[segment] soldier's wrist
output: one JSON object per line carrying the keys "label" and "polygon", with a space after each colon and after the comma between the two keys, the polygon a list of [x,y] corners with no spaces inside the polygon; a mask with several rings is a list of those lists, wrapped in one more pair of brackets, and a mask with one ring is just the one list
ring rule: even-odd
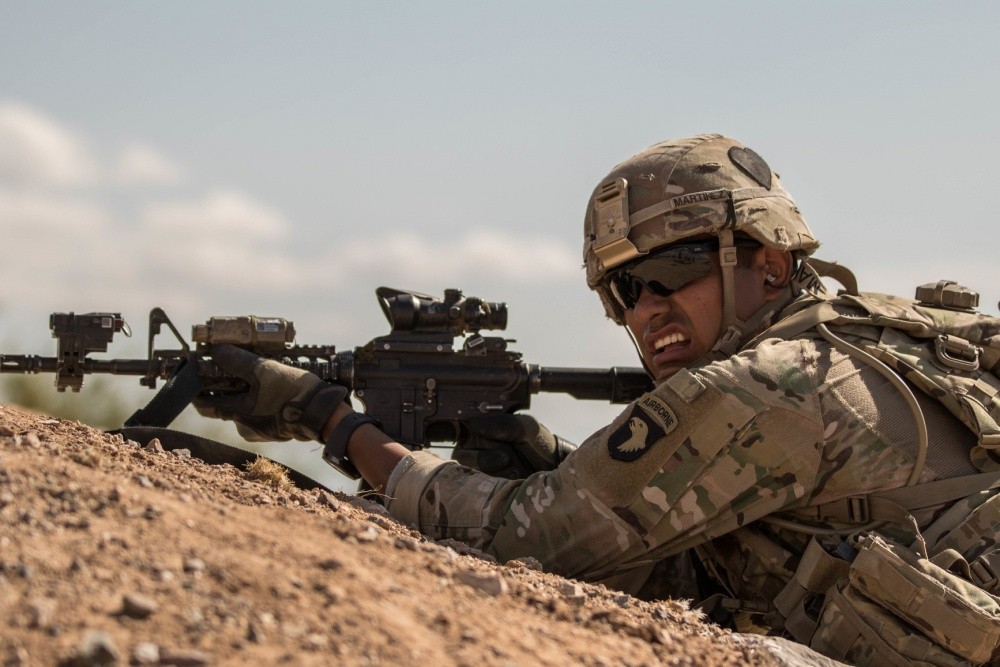
{"label": "soldier's wrist", "polygon": [[339,423],[347,416],[354,412],[353,408],[345,402],[341,402],[330,415],[323,427],[318,438],[321,442],[326,442],[329,438]]}

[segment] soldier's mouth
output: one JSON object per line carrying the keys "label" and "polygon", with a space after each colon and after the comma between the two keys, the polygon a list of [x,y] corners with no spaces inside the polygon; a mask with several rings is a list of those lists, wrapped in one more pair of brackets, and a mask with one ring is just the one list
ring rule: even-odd
{"label": "soldier's mouth", "polygon": [[654,350],[654,354],[659,354],[667,350],[668,347],[679,347],[689,342],[689,339],[680,333],[671,333],[656,340],[653,345]]}

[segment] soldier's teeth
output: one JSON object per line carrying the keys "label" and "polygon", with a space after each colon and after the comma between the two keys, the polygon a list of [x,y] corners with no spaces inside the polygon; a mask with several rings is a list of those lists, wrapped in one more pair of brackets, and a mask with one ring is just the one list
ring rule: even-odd
{"label": "soldier's teeth", "polygon": [[687,340],[681,333],[673,333],[660,339],[655,342],[655,349],[661,349],[671,344],[682,342]]}

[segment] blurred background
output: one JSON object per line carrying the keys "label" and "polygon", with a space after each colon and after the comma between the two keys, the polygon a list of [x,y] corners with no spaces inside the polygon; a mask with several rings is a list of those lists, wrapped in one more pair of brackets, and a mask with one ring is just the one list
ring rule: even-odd
{"label": "blurred background", "polygon": [[[817,255],[854,268],[862,289],[912,295],[914,286],[946,277],[980,290],[982,310],[996,315],[1000,288],[994,203],[1000,147],[996,110],[1000,99],[1000,4],[989,2],[568,2],[244,2],[237,3],[3,2],[0,34],[0,353],[53,355],[47,315],[55,310],[123,312],[136,335],[113,343],[107,357],[144,357],[148,310],[161,305],[184,334],[213,315],[269,314],[294,320],[299,342],[351,348],[389,330],[373,294],[379,284],[439,294],[447,287],[510,304],[508,335],[530,363],[565,366],[637,365],[631,346],[586,288],[581,267],[582,216],[591,189],[616,162],[659,140],[705,132],[729,133],[756,150],[778,171],[824,245]],[[51,376],[2,376],[0,400],[103,426],[115,426],[153,396],[133,378],[91,377],[79,395],[55,393]],[[531,411],[554,431],[579,442],[616,415],[618,408],[549,396],[536,398]],[[261,450],[335,486],[354,487],[319,463],[317,446],[293,442]],[[239,440],[231,426],[185,413],[178,426],[232,442]]]}

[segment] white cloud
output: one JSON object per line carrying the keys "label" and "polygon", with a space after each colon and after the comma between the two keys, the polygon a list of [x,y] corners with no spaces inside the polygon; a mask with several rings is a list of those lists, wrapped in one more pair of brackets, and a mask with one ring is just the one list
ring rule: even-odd
{"label": "white cloud", "polygon": [[[110,213],[99,203],[88,198],[75,197],[71,198],[40,194],[35,192],[16,192],[0,190],[0,218],[9,241],[18,243],[28,253],[31,241],[53,242],[61,235],[70,235],[75,238],[82,235],[103,233],[110,223]],[[36,248],[37,252],[45,252],[45,244]]]}
{"label": "white cloud", "polygon": [[114,180],[125,185],[140,185],[144,184],[161,185],[175,185],[183,181],[183,170],[176,164],[149,146],[138,144],[132,144],[124,149],[119,157],[116,165],[112,172]]}
{"label": "white cloud", "polygon": [[517,283],[528,283],[539,280],[580,280],[580,258],[563,242],[539,236],[529,237],[507,235],[492,231],[474,230],[462,237],[435,242],[411,232],[388,232],[379,237],[356,239],[345,242],[338,255],[340,267],[353,273],[376,271],[388,280],[401,278],[433,283],[452,281],[472,275]]}
{"label": "white cloud", "polygon": [[168,236],[174,234],[195,234],[192,240],[208,237],[219,238],[231,238],[238,243],[240,238],[274,240],[286,233],[289,227],[288,221],[280,212],[241,194],[227,191],[216,191],[197,201],[156,202],[147,204],[140,218],[140,226],[143,231],[156,235]]}
{"label": "white cloud", "polygon": [[83,141],[51,119],[20,103],[9,101],[0,103],[0,178],[12,184],[21,185],[75,185],[92,183],[98,179],[98,165],[88,153]]}

